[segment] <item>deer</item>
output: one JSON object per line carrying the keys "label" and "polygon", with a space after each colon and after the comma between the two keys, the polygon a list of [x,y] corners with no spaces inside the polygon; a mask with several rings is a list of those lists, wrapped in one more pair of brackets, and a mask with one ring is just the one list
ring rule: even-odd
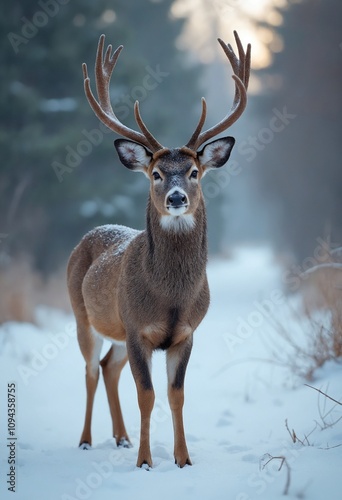
{"label": "deer", "polygon": [[[72,252],[67,265],[67,281],[70,298],[76,321],[78,342],[86,365],[86,407],[84,425],[79,444],[80,449],[90,449],[92,445],[91,426],[93,406],[101,365],[113,426],[113,437],[118,447],[130,448],[132,444],[125,427],[120,404],[118,386],[121,372],[128,360],[136,387],[138,405],[140,412],[140,442],[136,466],[148,469],[153,467],[150,446],[150,425],[155,396],[151,374],[152,353],[156,350],[166,351],[167,393],[173,423],[175,464],[181,468],[192,464],[187,447],[183,422],[184,388],[185,375],[193,344],[193,334],[207,313],[210,297],[206,270],[208,257],[207,244],[206,209],[200,181],[208,171],[220,168],[228,161],[235,142],[234,137],[213,138],[227,129],[242,115],[247,103],[247,91],[250,73],[251,45],[244,50],[238,34],[233,31],[238,51],[237,57],[231,45],[217,39],[232,66],[235,91],[233,105],[224,118],[215,125],[203,131],[207,111],[206,102],[202,97],[202,109],[199,121],[189,141],[182,147],[169,149],[158,142],[149,130],[142,118],[138,100],[134,105],[134,115],[139,131],[129,128],[118,119],[111,106],[109,88],[112,74],[123,46],[121,44],[112,54],[112,45],[108,46],[104,55],[105,35],[101,35],[98,43],[95,66],[97,100],[92,92],[86,64],[83,63],[84,89],[91,108],[100,121],[121,137],[113,141],[121,163],[131,171],[143,173],[150,181],[146,212],[146,229],[141,231],[113,224],[97,227],[86,234]],[[101,350],[105,338],[112,344],[105,356],[101,359]]]}

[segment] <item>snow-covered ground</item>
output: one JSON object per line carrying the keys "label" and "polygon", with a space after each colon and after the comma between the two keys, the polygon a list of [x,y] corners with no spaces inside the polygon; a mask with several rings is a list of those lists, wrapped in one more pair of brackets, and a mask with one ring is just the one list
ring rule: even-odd
{"label": "snow-covered ground", "polygon": [[[265,343],[278,344],[277,334],[269,325],[270,310],[291,328],[293,319],[286,317],[285,299],[281,292],[281,272],[267,249],[244,249],[238,251],[231,261],[212,261],[208,269],[212,300],[209,312],[195,335],[195,342],[186,377],[184,418],[188,447],[194,465],[179,469],[174,464],[172,423],[167,401],[164,352],[156,352],[153,359],[153,377],[156,394],[151,430],[151,444],[154,468],[149,471],[135,468],[139,433],[139,414],[134,383],[128,365],[123,371],[120,386],[122,404],[127,430],[135,446],[130,449],[116,449],[111,436],[111,424],[104,386],[101,379],[96,397],[93,424],[93,450],[81,451],[77,447],[83,424],[85,400],[84,365],[77,343],[73,318],[59,312],[42,308],[37,311],[37,325],[8,323],[0,327],[0,460],[0,498],[64,500],[155,499],[227,500],[280,499],[289,480],[288,497],[317,500],[342,498],[342,420],[331,426],[342,414],[342,408],[305,385],[288,371],[255,359],[271,357]],[[320,370],[312,384],[338,400],[342,397],[341,366],[329,363]],[[8,388],[13,389],[15,384],[15,438],[8,435]],[[10,465],[7,458],[15,458],[15,493],[9,491]],[[286,418],[289,426],[305,444],[293,443],[285,425]],[[273,459],[266,465],[271,456],[286,459],[279,471],[283,459]]]}

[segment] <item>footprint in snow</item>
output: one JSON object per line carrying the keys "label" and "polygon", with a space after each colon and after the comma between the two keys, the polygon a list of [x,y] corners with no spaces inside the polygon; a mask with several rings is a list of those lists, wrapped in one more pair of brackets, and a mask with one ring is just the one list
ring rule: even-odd
{"label": "footprint in snow", "polygon": [[249,451],[250,449],[249,447],[236,445],[232,445],[230,446],[226,446],[225,448],[228,452],[233,454],[237,453],[246,452],[244,451]]}
{"label": "footprint in snow", "polygon": [[241,457],[242,461],[251,463],[255,464],[260,462],[260,457],[256,455],[250,454],[248,454]]}

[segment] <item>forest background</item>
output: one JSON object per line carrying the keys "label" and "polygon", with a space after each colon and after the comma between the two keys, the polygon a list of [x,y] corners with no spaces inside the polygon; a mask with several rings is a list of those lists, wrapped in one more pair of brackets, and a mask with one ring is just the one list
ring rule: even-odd
{"label": "forest background", "polygon": [[233,247],[241,245],[268,245],[287,265],[301,264],[312,255],[316,247],[340,246],[342,239],[342,172],[340,159],[342,52],[342,4],[335,0],[263,0],[257,10],[252,1],[194,0],[98,0],[42,0],[30,1],[11,1],[1,16],[0,91],[0,285],[2,300],[0,320],[29,318],[35,303],[43,302],[66,308],[68,301],[65,291],[65,269],[68,255],[85,232],[100,224],[117,223],[143,229],[148,185],[145,178],[131,173],[120,164],[113,146],[114,135],[98,123],[84,95],[81,62],[87,62],[94,86],[93,67],[98,39],[101,33],[106,33],[106,42],[125,46],[112,79],[111,91],[114,110],[125,124],[134,127],[133,102],[139,99],[144,120],[161,143],[171,147],[183,145],[189,139],[199,116],[201,95],[208,101],[208,126],[219,121],[231,106],[233,93],[231,70],[216,41],[218,36],[233,44],[233,28],[238,31],[243,43],[252,42],[253,65],[248,107],[240,121],[228,131],[238,139],[230,161],[221,171],[207,176],[203,188],[208,208],[210,256],[229,256]]}

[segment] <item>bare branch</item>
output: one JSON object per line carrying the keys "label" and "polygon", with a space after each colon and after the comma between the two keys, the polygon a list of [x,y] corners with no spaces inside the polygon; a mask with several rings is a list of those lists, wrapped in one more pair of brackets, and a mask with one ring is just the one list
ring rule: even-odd
{"label": "bare branch", "polygon": [[291,432],[288,426],[288,421],[289,420],[285,419],[285,424],[286,428],[289,433],[293,443],[295,444],[297,440],[297,437],[295,431],[294,432],[293,428]]}
{"label": "bare branch", "polygon": [[[306,441],[309,447],[310,445],[307,436],[304,436],[304,440],[299,439],[294,430],[293,428],[291,432],[288,426],[288,422],[286,418],[285,423],[286,429],[287,429],[289,433],[293,443],[299,442],[301,445],[305,446],[305,445],[304,441],[306,440]],[[313,432],[312,430],[309,435]]]}
{"label": "bare branch", "polygon": [[306,386],[315,390],[326,397],[334,402],[339,405],[342,405],[342,402],[340,402],[331,397],[319,389],[312,386],[308,384],[303,384]]}

